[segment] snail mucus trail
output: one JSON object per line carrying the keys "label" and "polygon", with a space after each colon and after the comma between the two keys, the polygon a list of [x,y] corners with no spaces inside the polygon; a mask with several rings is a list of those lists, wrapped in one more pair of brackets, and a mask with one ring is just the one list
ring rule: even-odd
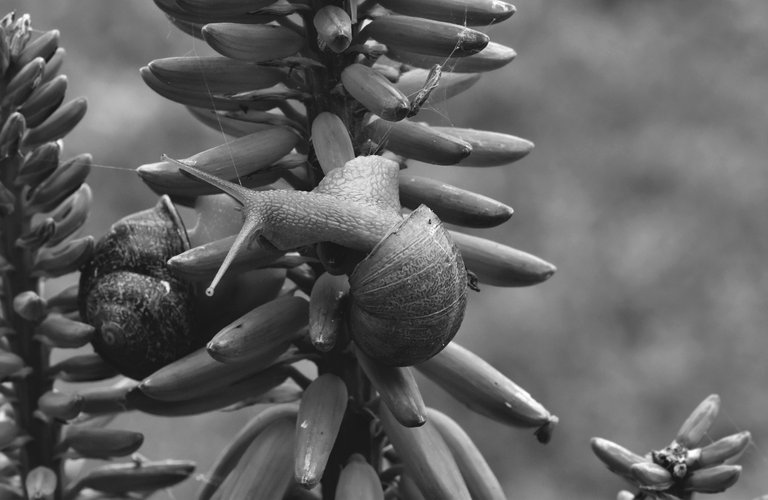
{"label": "snail mucus trail", "polygon": [[413,365],[432,357],[453,338],[461,324],[467,301],[468,275],[460,254],[438,217],[424,204],[405,217],[401,217],[398,189],[399,164],[378,155],[354,158],[340,168],[330,170],[313,191],[254,191],[211,175],[189,164],[165,157],[183,171],[224,191],[243,205],[243,227],[206,293],[211,294],[236,254],[257,234],[280,250],[289,250],[316,243],[329,242],[368,254],[349,275],[350,288],[346,324],[352,338],[368,356],[384,364],[398,366]]}

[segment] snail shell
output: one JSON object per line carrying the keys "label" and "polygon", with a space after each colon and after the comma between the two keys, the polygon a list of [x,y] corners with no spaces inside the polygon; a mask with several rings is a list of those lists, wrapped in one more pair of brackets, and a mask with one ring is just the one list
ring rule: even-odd
{"label": "snail shell", "polygon": [[350,276],[350,306],[348,318],[350,333],[356,344],[370,357],[387,365],[404,366],[416,364],[435,355],[451,341],[461,325],[467,301],[467,273],[460,254],[440,220],[430,209],[422,205],[391,230],[358,265]]}
{"label": "snail shell", "polygon": [[182,220],[168,197],[164,195],[155,207],[130,215],[116,222],[108,233],[96,245],[93,258],[81,268],[78,300],[81,317],[97,329],[93,347],[105,360],[125,375],[135,379],[141,379],[168,363],[192,351],[205,341],[194,334],[193,292],[190,286],[172,275],[165,264],[169,258],[190,248],[189,241]]}

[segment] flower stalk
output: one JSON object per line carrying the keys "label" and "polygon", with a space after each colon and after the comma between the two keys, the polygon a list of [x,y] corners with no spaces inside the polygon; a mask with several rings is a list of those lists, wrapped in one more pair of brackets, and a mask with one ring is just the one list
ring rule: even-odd
{"label": "flower stalk", "polygon": [[[55,379],[47,373],[52,346],[39,335],[39,326],[50,313],[45,300],[40,298],[42,276],[58,274],[67,257],[66,252],[55,261],[51,261],[48,249],[68,240],[81,222],[68,226],[66,216],[57,212],[57,206],[80,200],[64,199],[79,187],[78,179],[58,183],[59,193],[36,198],[36,202],[45,203],[49,217],[41,225],[38,207],[28,202],[40,187],[48,184],[62,166],[59,160],[60,139],[77,124],[82,114],[66,104],[61,108],[55,96],[62,92],[62,80],[56,76],[61,54],[58,44],[59,33],[55,30],[36,35],[32,30],[29,16],[8,14],[0,22],[0,145],[0,178],[5,202],[0,220],[0,254],[3,258],[1,307],[4,333],[2,351],[17,354],[24,366],[13,373],[4,374],[2,412],[6,419],[13,422],[15,432],[4,443],[4,453],[17,464],[20,478],[8,480],[11,487],[20,492],[24,489],[21,480],[36,470],[32,483],[48,498],[54,498],[57,489],[55,479],[61,468],[62,460],[56,449],[62,424],[38,411],[38,400],[52,389]],[[79,217],[87,214],[88,197],[76,211]],[[55,485],[49,488],[52,477]]]}

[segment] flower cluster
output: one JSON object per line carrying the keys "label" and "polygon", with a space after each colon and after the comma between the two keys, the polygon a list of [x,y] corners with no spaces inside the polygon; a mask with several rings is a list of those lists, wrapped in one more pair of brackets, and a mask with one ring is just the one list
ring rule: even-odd
{"label": "flower cluster", "polygon": [[[140,73],[150,89],[187,107],[194,118],[233,139],[183,160],[169,159],[137,168],[140,176],[161,198],[155,207],[119,220],[102,239],[72,238],[88,211],[90,192],[83,182],[91,161],[87,155],[59,163],[60,139],[83,117],[83,99],[61,105],[66,79],[54,76],[62,55],[55,30],[32,38],[28,17],[3,19],[0,40],[2,119],[0,159],[3,163],[3,283],[14,304],[3,304],[4,327],[18,334],[7,343],[5,379],[26,396],[19,405],[7,404],[7,447],[24,447],[27,435],[51,449],[7,454],[15,465],[5,483],[18,497],[84,499],[117,495],[140,499],[191,476],[195,464],[180,459],[103,464],[75,478],[65,476],[63,464],[69,457],[109,460],[130,455],[142,446],[143,434],[106,427],[113,416],[128,410],[169,417],[225,410],[259,408],[205,476],[197,498],[354,498],[503,499],[503,489],[469,436],[449,416],[425,405],[415,379],[416,369],[473,410],[505,425],[534,429],[539,442],[548,442],[558,419],[528,393],[475,354],[453,341],[462,323],[469,292],[483,286],[529,286],[548,280],[556,268],[534,255],[444,226],[483,228],[504,224],[513,212],[507,205],[474,192],[408,173],[409,161],[474,168],[506,165],[530,153],[533,143],[512,135],[468,128],[432,126],[414,119],[421,110],[470,89],[483,74],[511,62],[516,53],[474,28],[504,21],[516,11],[511,4],[494,0],[343,1],[263,0],[155,0],[173,24],[204,41],[220,55],[164,58],[150,62]],[[57,276],[80,269],[80,283],[54,298],[41,298],[37,276]],[[95,351],[47,366],[51,347],[81,347],[91,343]],[[61,391],[54,381],[89,382],[115,378],[111,384]],[[177,204],[193,207],[199,220],[188,230],[177,212]],[[32,357],[32,346],[43,346],[42,357]]]}
{"label": "flower cluster", "polygon": [[737,482],[741,472],[741,466],[732,464],[750,444],[752,435],[747,431],[739,432],[702,446],[703,441],[720,408],[720,397],[714,393],[702,401],[681,426],[674,440],[666,447],[641,456],[611,441],[597,437],[592,439],[592,449],[597,456],[611,471],[627,480],[638,488],[637,494],[622,490],[618,496],[618,500],[645,499],[673,500],[690,498],[694,492],[715,493],[724,491]]}
{"label": "flower cluster", "polygon": [[[55,380],[85,380],[84,371],[112,377],[116,372],[97,356],[75,356],[65,364],[49,366],[49,357],[53,348],[69,348],[87,345],[93,337],[95,328],[79,321],[76,311],[77,286],[47,300],[38,295],[41,279],[74,272],[93,254],[94,238],[76,236],[90,211],[91,191],[84,181],[91,168],[91,156],[84,154],[62,160],[62,140],[83,118],[87,105],[83,97],[65,101],[67,77],[59,73],[66,52],[59,45],[59,31],[33,31],[29,16],[10,13],[0,19],[0,271],[2,275],[0,358],[0,443],[2,467],[0,493],[3,498],[52,498],[62,487],[57,475],[61,464],[60,452],[83,447],[84,456],[88,455],[89,430],[63,438],[60,432],[60,397],[52,391]],[[133,434],[134,449],[140,445],[142,436]]]}
{"label": "flower cluster", "polygon": [[[156,192],[195,209],[200,220],[188,232],[190,249],[168,260],[173,273],[192,283],[211,284],[193,300],[229,323],[209,332],[207,345],[178,360],[147,368],[139,385],[126,393],[125,406],[160,415],[193,414],[220,408],[270,403],[237,435],[209,473],[198,498],[279,498],[301,489],[323,498],[382,498],[385,492],[405,498],[504,498],[502,488],[468,436],[448,416],[425,406],[414,377],[413,366],[475,411],[506,424],[534,428],[540,441],[547,442],[558,419],[498,370],[453,341],[465,312],[467,289],[483,286],[528,286],[550,278],[555,267],[530,254],[442,226],[491,227],[505,222],[513,212],[504,204],[467,190],[408,173],[408,161],[475,167],[501,166],[524,157],[534,146],[530,141],[506,134],[466,128],[429,126],[414,119],[421,110],[469,89],[483,73],[510,63],[516,54],[473,27],[504,21],[514,13],[513,5],[495,1],[409,1],[351,2],[156,0],[173,24],[204,41],[220,55],[168,58],[151,61],[140,75],[156,93],[186,106],[196,119],[234,139],[180,161],[168,159],[138,168],[139,176]],[[108,359],[125,358],[125,343],[103,342],[98,350]],[[298,372],[293,362],[309,359],[316,367],[317,375]],[[246,301],[236,290],[272,290]],[[102,332],[106,315],[94,314],[86,319]],[[222,190],[236,200],[214,195]]]}

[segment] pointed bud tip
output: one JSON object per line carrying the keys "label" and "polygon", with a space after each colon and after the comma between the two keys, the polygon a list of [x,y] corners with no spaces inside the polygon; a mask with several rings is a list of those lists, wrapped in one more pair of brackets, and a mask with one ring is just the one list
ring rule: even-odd
{"label": "pointed bud tip", "polygon": [[606,444],[612,443],[608,440],[600,437],[592,437],[590,440],[590,445],[593,450],[604,448]]}
{"label": "pointed bud tip", "polygon": [[539,442],[542,444],[546,444],[550,441],[555,428],[559,422],[559,418],[555,415],[551,415],[547,423],[542,426],[535,431],[534,434]]}
{"label": "pointed bud tip", "polygon": [[319,351],[324,353],[332,350],[335,345],[335,340],[324,338],[317,338],[312,341],[313,346]]}
{"label": "pointed bud tip", "polygon": [[143,72],[146,68],[150,73],[155,74],[155,69],[157,68],[157,64],[156,60],[153,60],[146,64],[148,65],[142,67],[142,68],[139,70]]}
{"label": "pointed bud tip", "polygon": [[545,264],[550,268],[542,273],[543,281],[547,280],[553,276],[557,270],[556,266],[550,263],[546,262]]}
{"label": "pointed bud tip", "polygon": [[397,107],[392,112],[394,120],[392,121],[399,121],[404,119],[409,116],[410,112],[410,105],[403,103],[398,103]]}
{"label": "pointed bud tip", "polygon": [[312,489],[320,483],[319,478],[315,476],[315,475],[308,471],[304,471],[304,472],[301,476],[296,478],[297,484],[308,490]]}
{"label": "pointed bud tip", "polygon": [[150,179],[160,174],[164,174],[168,171],[170,166],[168,162],[164,161],[153,163],[142,165],[136,168],[136,171],[142,179]]}
{"label": "pointed bud tip", "polygon": [[153,384],[152,375],[149,375],[139,382],[139,383],[136,387],[141,391],[146,393],[146,390],[151,388]]}
{"label": "pointed bud tip", "polygon": [[523,138],[520,139],[521,143],[521,148],[524,152],[525,155],[529,154],[535,147],[535,143],[527,139],[521,139]]}
{"label": "pointed bud tip", "polygon": [[206,346],[206,350],[209,355],[210,356],[217,361],[222,362],[226,362],[227,357],[224,353],[225,349],[222,344],[212,339]]}
{"label": "pointed bud tip", "polygon": [[419,427],[423,426],[426,422],[427,421],[425,416],[421,414],[417,415],[415,415],[412,421],[408,422],[408,423],[413,425],[406,425],[406,427]]}

